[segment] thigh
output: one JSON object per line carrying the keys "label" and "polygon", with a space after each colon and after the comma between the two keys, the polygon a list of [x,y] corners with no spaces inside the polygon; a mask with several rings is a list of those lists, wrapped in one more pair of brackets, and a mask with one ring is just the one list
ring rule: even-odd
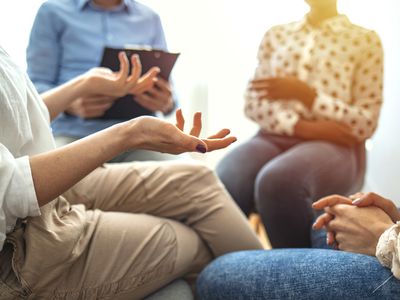
{"label": "thigh", "polygon": [[273,159],[261,169],[257,176],[255,187],[255,200],[257,208],[261,215],[269,235],[272,246],[282,248],[293,247],[310,247],[310,228],[316,214],[311,207],[311,203],[322,197],[332,193],[341,194],[346,194],[350,191],[357,173],[357,165],[354,150],[325,142],[315,142],[304,142],[294,146],[285,152]]}
{"label": "thigh", "polygon": [[383,268],[375,257],[368,256],[332,250],[301,249],[281,250],[242,252],[226,255],[216,260],[203,271],[198,281],[198,289],[199,299],[311,299],[396,299],[400,294],[400,281],[393,277],[390,270]]}
{"label": "thigh", "polygon": [[352,190],[352,186],[358,174],[358,167],[355,149],[339,146],[331,143],[320,141],[312,141],[308,142],[302,142],[275,158],[260,171],[257,179],[262,180],[269,186],[286,184],[285,189],[289,189],[293,186],[302,186],[309,193],[313,200],[332,193],[346,194]]}
{"label": "thigh", "polygon": [[218,165],[216,170],[219,177],[233,198],[245,214],[249,214],[254,208],[254,184],[257,174],[261,168],[273,158],[280,154],[281,150],[265,136],[257,135],[247,142],[240,145],[227,154]]}
{"label": "thigh", "polygon": [[[140,299],[159,289],[175,279],[190,273],[197,273],[212,259],[209,251],[196,233],[187,227],[174,221],[140,214],[134,214],[107,212],[101,214],[90,242],[85,251],[80,257],[65,273],[62,278],[56,279],[58,283],[52,292],[54,299]],[[41,291],[34,291],[35,295],[41,295]]]}
{"label": "thigh", "polygon": [[85,198],[88,208],[96,208],[106,211],[117,211],[135,213],[143,213],[155,216],[172,219],[183,223],[195,230],[206,243],[214,255],[218,256],[230,251],[250,249],[260,249],[261,245],[244,216],[232,200],[218,179],[214,172],[205,166],[195,162],[165,162],[161,163],[147,162],[145,163],[111,164],[97,170],[66,195],[69,200]]}

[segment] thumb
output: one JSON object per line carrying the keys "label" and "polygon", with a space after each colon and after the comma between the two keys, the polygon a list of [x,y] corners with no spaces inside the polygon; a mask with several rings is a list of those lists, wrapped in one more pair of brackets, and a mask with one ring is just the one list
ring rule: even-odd
{"label": "thumb", "polygon": [[389,215],[394,222],[398,221],[400,214],[397,208],[393,202],[378,195],[374,193],[368,193],[356,199],[351,203],[357,207],[361,207],[374,206],[379,208]]}
{"label": "thumb", "polygon": [[176,137],[176,142],[177,146],[182,148],[186,150],[188,152],[195,152],[206,153],[208,150],[207,144],[205,142],[198,138],[194,136],[189,135],[181,131],[179,131],[179,133]]}

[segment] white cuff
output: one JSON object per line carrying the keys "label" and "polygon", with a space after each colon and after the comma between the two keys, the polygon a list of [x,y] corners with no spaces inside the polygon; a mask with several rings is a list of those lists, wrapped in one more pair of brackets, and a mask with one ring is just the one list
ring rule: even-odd
{"label": "white cuff", "polygon": [[385,231],[381,236],[378,242],[376,249],[376,256],[380,263],[384,266],[391,269],[394,276],[398,279],[400,279],[400,260],[399,253],[400,241],[399,236],[400,226],[400,222],[397,223]]}

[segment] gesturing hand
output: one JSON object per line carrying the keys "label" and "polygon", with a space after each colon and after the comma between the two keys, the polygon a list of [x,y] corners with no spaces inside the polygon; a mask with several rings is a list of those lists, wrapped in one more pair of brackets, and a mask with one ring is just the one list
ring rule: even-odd
{"label": "gesturing hand", "polygon": [[257,91],[260,99],[273,100],[289,100],[296,99],[304,103],[307,107],[311,107],[316,96],[316,92],[305,82],[293,76],[285,76],[281,77],[273,77],[261,79],[254,80],[250,82],[249,89]]}
{"label": "gesturing hand", "polygon": [[183,132],[185,122],[180,108],[176,113],[176,125],[167,122],[157,118],[145,116],[134,119],[125,123],[127,125],[126,138],[128,142],[127,149],[142,149],[168,153],[174,154],[178,154],[186,152],[193,152],[195,151],[203,153],[212,151],[224,148],[236,141],[236,137],[226,137],[230,134],[230,129],[223,129],[216,134],[204,139],[199,138],[202,126],[201,121],[201,113],[195,113],[193,121],[193,126],[189,135]]}
{"label": "gesturing hand", "polygon": [[141,76],[142,68],[138,55],[131,55],[131,73],[129,76],[129,62],[125,52],[120,52],[118,56],[120,64],[120,69],[118,72],[114,72],[107,68],[93,68],[83,75],[86,77],[85,86],[85,96],[92,95],[102,95],[118,97],[124,96],[134,89],[149,88],[153,85],[156,77],[159,72],[159,69],[155,67],[150,69],[147,73]]}

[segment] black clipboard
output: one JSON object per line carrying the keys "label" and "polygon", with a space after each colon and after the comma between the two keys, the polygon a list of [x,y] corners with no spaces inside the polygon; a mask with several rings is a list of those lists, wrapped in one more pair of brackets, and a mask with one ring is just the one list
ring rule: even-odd
{"label": "black clipboard", "polygon": [[[140,49],[126,48],[122,49],[106,47],[104,49],[100,66],[109,68],[113,71],[119,71],[119,64],[118,55],[120,51],[125,51],[129,59],[134,54],[138,54],[142,65],[142,75],[151,68],[155,66],[160,67],[160,72],[158,76],[168,81],[173,67],[180,53],[172,53],[161,50],[153,49]],[[134,100],[132,95],[127,95],[116,100],[114,104],[100,117],[97,119],[113,119],[126,120],[145,115],[154,115],[154,113],[140,105]]]}

